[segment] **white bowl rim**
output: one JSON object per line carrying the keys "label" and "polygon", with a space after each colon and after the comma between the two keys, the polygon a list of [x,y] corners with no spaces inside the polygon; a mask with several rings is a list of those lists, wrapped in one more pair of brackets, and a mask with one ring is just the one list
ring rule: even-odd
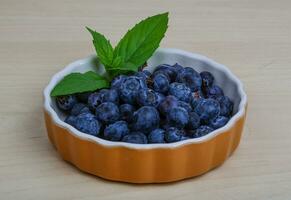
{"label": "white bowl rim", "polygon": [[92,55],[83,59],[80,59],[69,64],[65,68],[54,75],[51,79],[49,83],[44,90],[43,94],[44,96],[44,108],[47,113],[51,116],[53,122],[60,127],[67,129],[69,133],[81,139],[91,141],[110,148],[119,147],[124,147],[132,149],[145,149],[168,148],[175,148],[180,147],[186,145],[197,143],[201,143],[207,141],[232,128],[238,120],[242,118],[245,115],[247,102],[247,98],[246,94],[243,89],[243,85],[241,81],[225,66],[214,61],[205,56],[198,54],[188,52],[183,50],[172,48],[158,48],[157,51],[164,53],[173,53],[183,55],[197,59],[207,63],[211,65],[212,67],[217,68],[225,73],[231,80],[237,84],[238,92],[241,98],[241,100],[239,104],[237,113],[233,115],[226,125],[204,136],[197,138],[193,138],[177,142],[171,143],[147,144],[137,144],[121,142],[114,142],[110,141],[97,137],[89,135],[79,131],[72,126],[68,124],[61,120],[57,114],[51,106],[52,99],[50,95],[51,91],[54,87],[58,81],[57,81],[60,77],[64,77],[69,72],[78,65],[88,62],[88,60],[96,59],[96,55]]}

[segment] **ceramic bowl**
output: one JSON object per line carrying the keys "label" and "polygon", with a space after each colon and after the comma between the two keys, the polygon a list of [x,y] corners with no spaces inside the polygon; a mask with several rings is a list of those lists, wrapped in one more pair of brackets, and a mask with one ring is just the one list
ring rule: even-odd
{"label": "ceramic bowl", "polygon": [[152,71],[156,65],[165,63],[170,64],[178,63],[184,66],[192,67],[199,72],[205,70],[210,71],[215,77],[215,83],[222,87],[226,95],[229,96],[234,103],[234,115],[225,126],[199,138],[190,139],[174,143],[162,144],[134,144],[119,142],[112,142],[80,132],[73,127],[63,121],[65,116],[56,106],[54,99],[50,96],[50,92],[59,81],[66,75],[72,72],[85,72],[89,70],[97,71],[102,74],[104,71],[96,56],[91,56],[87,58],[75,61],[53,76],[50,82],[44,91],[44,112],[47,131],[50,140],[63,159],[71,163],[82,171],[110,180],[134,183],[150,183],[169,182],[176,181],[200,175],[220,165],[229,157],[239,144],[246,115],[247,99],[241,81],[224,66],[215,62],[207,57],[176,49],[158,49],[155,53],[148,61],[148,69]]}

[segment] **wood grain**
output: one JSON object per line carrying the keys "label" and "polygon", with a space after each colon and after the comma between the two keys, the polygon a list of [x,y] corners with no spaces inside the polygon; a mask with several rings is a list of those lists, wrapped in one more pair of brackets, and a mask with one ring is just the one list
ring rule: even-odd
{"label": "wood grain", "polygon": [[[138,1],[129,0],[117,1],[110,0],[104,1],[76,1],[0,0],[0,128],[0,199],[138,199],[231,199],[235,200],[246,199],[291,199],[291,133],[290,129],[291,113],[291,0],[273,0],[191,0],[169,1],[144,0]],[[174,47],[206,55],[226,65],[244,82],[249,101],[248,116],[241,144],[235,153],[225,164],[209,173],[199,177],[171,184],[149,185],[132,185],[106,181],[96,177],[82,173],[61,159],[47,139],[42,112],[42,91],[52,75],[74,60],[94,53],[89,35],[84,28],[86,24],[109,36],[114,44],[135,22],[143,18],[164,11],[170,11],[170,25],[166,37],[162,43],[162,47]]]}

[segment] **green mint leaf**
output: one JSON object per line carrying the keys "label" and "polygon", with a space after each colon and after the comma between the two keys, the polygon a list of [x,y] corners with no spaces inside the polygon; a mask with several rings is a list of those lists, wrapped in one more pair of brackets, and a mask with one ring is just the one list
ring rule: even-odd
{"label": "green mint leaf", "polygon": [[114,70],[123,68],[122,69],[130,71],[137,71],[139,67],[143,65],[152,55],[157,48],[158,48],[161,41],[164,36],[168,26],[168,13],[164,13],[162,14],[156,15],[148,18],[135,25],[132,29],[128,31],[125,35],[120,41],[114,50],[114,58],[118,57],[122,57],[122,62],[117,66],[113,66]]}
{"label": "green mint leaf", "polygon": [[92,71],[89,71],[83,74],[81,73],[72,73],[64,77],[54,88],[51,93],[51,96],[59,96],[72,94],[91,91],[98,89],[109,87],[109,82],[102,76]]}
{"label": "green mint leaf", "polygon": [[88,27],[86,27],[87,29],[91,34],[93,38],[93,43],[97,54],[101,63],[106,67],[111,66],[113,59],[113,48],[109,40],[106,39],[105,36],[93,30]]}
{"label": "green mint leaf", "polygon": [[114,58],[112,64],[113,65],[109,68],[107,69],[115,68],[119,66],[120,66],[123,61],[122,57],[118,56]]}

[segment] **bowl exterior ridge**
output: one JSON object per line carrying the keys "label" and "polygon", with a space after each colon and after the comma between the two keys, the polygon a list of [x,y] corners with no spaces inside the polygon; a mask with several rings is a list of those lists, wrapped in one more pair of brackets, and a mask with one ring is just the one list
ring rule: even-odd
{"label": "bowl exterior ridge", "polygon": [[170,182],[184,179],[200,175],[222,164],[228,157],[235,150],[239,143],[243,127],[245,116],[241,117],[233,127],[211,139],[201,143],[186,144],[176,148],[133,149],[121,146],[117,147],[104,146],[93,141],[81,139],[75,135],[71,134],[69,130],[63,128],[54,123],[51,116],[45,111],[45,120],[49,138],[52,143],[60,154],[63,159],[71,163],[83,171],[106,179],[134,183],[147,183]]}
{"label": "bowl exterior ridge", "polygon": [[[205,60],[217,68],[223,68],[224,72],[233,79],[238,86],[239,93],[241,100],[238,106],[238,110],[226,126],[200,138],[192,139],[170,144],[152,144],[144,145],[115,142],[111,142],[82,133],[62,121],[51,107],[52,99],[48,96],[52,88],[65,74],[71,72],[73,66],[86,62],[86,59],[80,60],[73,63],[60,72],[55,75],[47,87],[44,92],[45,103],[44,110],[44,115],[48,136],[50,140],[63,159],[71,163],[81,170],[88,173],[110,180],[134,183],[153,183],[170,182],[184,179],[200,175],[222,164],[233,152],[239,144],[246,115],[247,100],[240,81],[227,69],[223,66],[203,56],[174,49],[162,49],[161,52],[165,53],[169,52],[173,53],[194,55],[198,59]],[[92,56],[87,59],[93,59]]]}

